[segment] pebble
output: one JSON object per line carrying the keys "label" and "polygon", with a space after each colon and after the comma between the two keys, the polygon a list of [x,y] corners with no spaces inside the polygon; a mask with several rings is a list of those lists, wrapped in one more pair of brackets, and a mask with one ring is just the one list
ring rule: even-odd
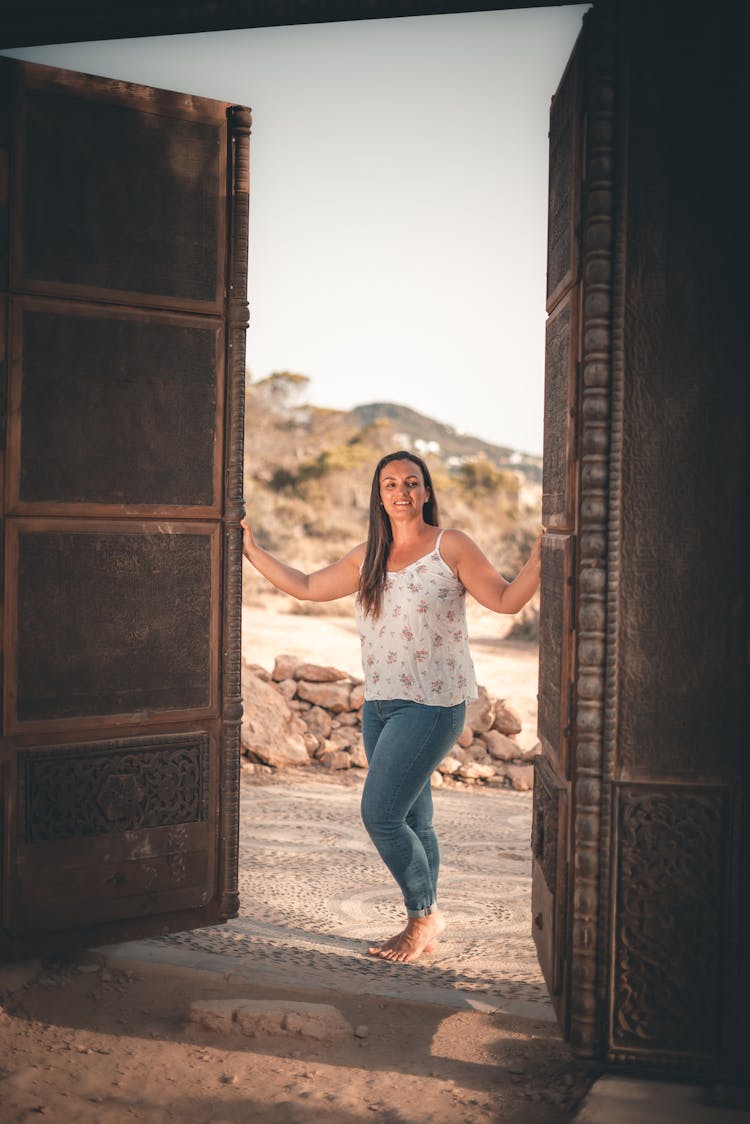
{"label": "pebble", "polygon": [[360,1039],[366,1039],[369,1035],[369,1029],[367,1025],[361,1024],[356,1027],[354,1031],[354,1036]]}

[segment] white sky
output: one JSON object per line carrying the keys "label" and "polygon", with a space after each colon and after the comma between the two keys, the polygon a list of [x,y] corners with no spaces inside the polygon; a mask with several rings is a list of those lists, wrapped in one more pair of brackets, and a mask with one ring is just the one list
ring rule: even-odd
{"label": "white sky", "polygon": [[542,449],[546,246],[547,146],[549,103],[576,38],[587,5],[569,7],[393,19],[53,46],[1,52],[15,57],[248,105],[253,108],[248,363],[255,379],[281,369],[311,376],[309,399],[313,404],[344,409],[373,400],[397,401],[485,439],[536,454]]}

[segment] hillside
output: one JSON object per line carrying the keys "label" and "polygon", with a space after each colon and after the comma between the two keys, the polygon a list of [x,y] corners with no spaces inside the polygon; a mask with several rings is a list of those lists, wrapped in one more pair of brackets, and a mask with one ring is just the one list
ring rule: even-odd
{"label": "hillside", "polygon": [[[245,497],[257,540],[289,563],[308,571],[330,563],[366,537],[372,472],[381,455],[403,447],[415,451],[428,463],[440,509],[441,525],[460,528],[472,536],[502,573],[512,577],[524,560],[539,528],[541,499],[540,460],[464,435],[416,411],[389,403],[371,403],[347,412],[320,408],[305,402],[308,379],[288,372],[280,372],[258,382],[248,381],[245,432]],[[269,586],[248,567],[244,567],[246,595],[269,593]],[[296,612],[351,612],[344,602],[328,606],[297,605]]]}
{"label": "hillside", "polygon": [[495,445],[431,418],[406,406],[388,402],[374,402],[355,407],[347,415],[364,428],[383,418],[393,423],[395,433],[405,435],[414,448],[415,442],[424,446],[437,446],[438,454],[445,461],[484,456],[498,468],[509,468],[520,471],[529,482],[541,483],[542,459],[508,447]]}

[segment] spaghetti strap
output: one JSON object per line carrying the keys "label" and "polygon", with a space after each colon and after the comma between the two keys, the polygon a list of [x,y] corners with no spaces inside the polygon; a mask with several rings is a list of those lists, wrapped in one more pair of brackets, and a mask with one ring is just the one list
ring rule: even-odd
{"label": "spaghetti strap", "polygon": [[440,529],[435,545],[434,549],[440,556],[442,559],[442,555],[440,555],[440,546],[441,542],[444,532],[444,528]]}

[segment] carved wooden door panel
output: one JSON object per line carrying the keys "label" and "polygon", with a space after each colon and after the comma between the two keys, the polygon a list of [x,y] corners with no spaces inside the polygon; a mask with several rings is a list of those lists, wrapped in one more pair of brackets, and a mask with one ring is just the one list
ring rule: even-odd
{"label": "carved wooden door panel", "polygon": [[607,627],[610,557],[620,544],[610,535],[612,478],[610,458],[612,433],[614,276],[616,28],[611,4],[599,4],[586,13],[580,35],[552,103],[550,122],[550,163],[543,520],[547,530],[543,541],[540,634],[539,730],[543,752],[536,762],[533,825],[532,928],[542,969],[564,1033],[581,1053],[592,1056],[601,1051],[606,1013],[607,963],[605,951],[609,894],[611,805],[602,776],[612,755],[612,717],[616,695],[608,678],[614,641]]}
{"label": "carved wooden door panel", "polygon": [[542,970],[562,1025],[566,1024],[567,962],[565,956],[568,909],[568,877],[570,854],[571,777],[569,743],[573,718],[575,557],[577,534],[577,477],[578,471],[577,406],[579,377],[581,280],[579,248],[582,144],[582,86],[580,48],[575,49],[552,101],[550,117],[550,188],[549,192],[544,452],[542,520],[547,530],[543,540],[540,633],[540,669],[538,731],[544,753],[536,761],[533,822],[532,929]]}
{"label": "carved wooden door panel", "polygon": [[0,343],[2,350],[2,484],[4,561],[2,694],[0,955],[205,925],[236,913],[240,682],[242,411],[246,293],[249,111],[213,101],[2,59],[0,65]]}

